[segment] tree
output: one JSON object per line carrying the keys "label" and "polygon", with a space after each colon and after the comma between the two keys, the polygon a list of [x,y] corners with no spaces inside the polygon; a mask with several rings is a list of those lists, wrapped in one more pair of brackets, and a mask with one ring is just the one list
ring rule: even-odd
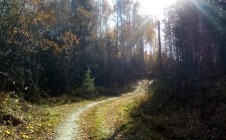
{"label": "tree", "polygon": [[96,96],[96,89],[94,81],[94,79],[91,74],[91,70],[88,68],[86,72],[84,77],[82,86],[81,87],[81,92],[82,96],[89,98],[91,97],[91,98]]}
{"label": "tree", "polygon": [[[146,20],[139,12],[139,3],[131,0],[121,1],[117,0],[115,4],[115,11],[112,10],[112,5],[106,0],[47,0],[43,1],[33,0],[0,0],[0,83],[1,81],[0,89],[4,91],[12,91],[16,90],[16,93],[24,93],[28,98],[34,96],[33,93],[37,93],[37,97],[40,97],[43,91],[48,91],[50,95],[54,95],[74,89],[73,85],[81,85],[83,82],[83,73],[88,66],[92,70],[98,85],[110,85],[113,83],[124,83],[128,81],[125,77],[130,77],[129,74],[136,71],[140,73],[144,63],[144,46],[150,42],[152,27],[147,24],[150,20]],[[117,15],[116,27],[112,25],[112,21],[110,22],[112,15]],[[138,65],[133,65],[134,61]]]}

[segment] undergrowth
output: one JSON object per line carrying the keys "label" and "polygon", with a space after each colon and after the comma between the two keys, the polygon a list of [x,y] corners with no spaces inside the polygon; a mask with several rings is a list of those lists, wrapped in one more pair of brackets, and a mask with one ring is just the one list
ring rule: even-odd
{"label": "undergrowth", "polygon": [[186,87],[181,87],[176,90],[172,88],[172,84],[164,78],[164,81],[155,81],[153,85],[150,88],[151,96],[150,100],[145,102],[136,110],[131,114],[133,118],[130,129],[125,133],[124,132],[124,137],[132,139],[173,139],[171,140],[180,139],[226,139],[226,93],[226,81],[219,79],[209,79],[205,81],[194,81],[189,84],[189,89]]}
{"label": "undergrowth", "polygon": [[53,126],[54,128],[56,124],[56,120],[55,117],[50,114],[47,108],[34,105],[28,103],[15,96],[13,96],[8,93],[1,93],[0,96],[0,139],[3,140],[19,140],[26,139],[35,140],[33,139],[40,140],[46,139],[44,140],[52,139],[53,135]]}

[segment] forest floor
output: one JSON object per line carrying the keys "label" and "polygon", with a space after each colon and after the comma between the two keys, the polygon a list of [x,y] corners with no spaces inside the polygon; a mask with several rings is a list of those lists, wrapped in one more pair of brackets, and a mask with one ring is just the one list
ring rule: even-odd
{"label": "forest floor", "polygon": [[[93,139],[91,140],[108,139],[112,138],[116,139],[120,137],[120,128],[126,129],[127,125],[131,121],[130,115],[132,110],[140,105],[140,103],[146,99],[147,95],[146,93],[148,84],[147,79],[142,81],[138,82],[134,91],[127,93],[121,95],[121,96],[103,99],[100,99],[96,101],[90,101],[84,102],[79,105],[78,104],[74,105],[74,110],[67,114],[65,118],[63,118],[61,122],[56,129],[56,140],[71,140],[73,139],[86,140]],[[55,112],[60,112],[68,107],[57,107]]]}
{"label": "forest floor", "polygon": [[[226,139],[225,133],[226,129],[226,97],[225,93],[226,89],[226,81],[218,79],[208,80],[208,82],[198,81],[192,83],[189,94],[181,92],[176,93],[170,91],[170,85],[165,79],[164,82],[156,80],[152,83],[147,80],[141,80],[136,83],[129,86],[131,90],[125,90],[128,92],[120,92],[119,96],[101,97],[97,99],[85,100],[81,98],[68,96],[64,95],[60,97],[50,98],[37,105],[28,103],[23,100],[5,93],[0,95],[0,140],[89,140],[121,140],[126,139],[130,140],[171,139]],[[117,92],[115,88],[115,93]]]}
{"label": "forest floor", "polygon": [[131,121],[133,127],[124,134],[127,139],[140,139],[145,140],[156,139],[179,140],[201,139],[205,139],[220,140],[226,139],[226,93],[226,84],[225,77],[222,76],[218,77],[215,76],[211,78],[195,80],[189,83],[187,87],[180,87],[178,91],[172,90],[172,85],[171,80],[164,79],[160,80],[155,80],[149,88],[149,92],[151,92],[151,98],[147,102],[143,102],[131,115],[134,121]]}
{"label": "forest floor", "polygon": [[105,97],[101,97],[97,99],[90,100],[86,100],[78,98],[75,98],[63,95],[62,97],[50,98],[38,104],[31,104],[17,97],[14,97],[9,94],[2,93],[0,97],[0,139],[3,140],[68,140],[76,139],[83,140],[93,139],[91,140],[108,139],[123,139],[128,136],[123,135],[128,133],[126,132],[130,130],[134,121],[131,114],[142,104],[140,103],[147,101],[148,97],[147,91],[149,82],[146,80],[141,80],[134,84],[130,85],[131,89],[126,92],[122,92],[117,96]]}

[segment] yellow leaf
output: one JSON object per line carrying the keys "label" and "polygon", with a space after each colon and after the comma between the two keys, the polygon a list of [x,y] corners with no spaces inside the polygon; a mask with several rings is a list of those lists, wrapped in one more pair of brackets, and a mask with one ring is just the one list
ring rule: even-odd
{"label": "yellow leaf", "polygon": [[21,136],[26,139],[29,139],[29,136],[24,134]]}
{"label": "yellow leaf", "polygon": [[49,123],[46,125],[49,127],[53,126]]}
{"label": "yellow leaf", "polygon": [[30,129],[34,129],[34,127],[32,126],[30,126]]}
{"label": "yellow leaf", "polygon": [[8,135],[10,135],[12,133],[8,130],[7,130],[4,132]]}

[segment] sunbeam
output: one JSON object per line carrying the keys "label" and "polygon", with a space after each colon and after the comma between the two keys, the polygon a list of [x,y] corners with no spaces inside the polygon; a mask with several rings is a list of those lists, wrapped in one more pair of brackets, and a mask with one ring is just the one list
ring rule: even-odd
{"label": "sunbeam", "polygon": [[155,16],[158,18],[163,18],[163,10],[177,1],[178,0],[156,0],[158,1],[154,0],[139,0],[141,5],[141,12],[144,14]]}

